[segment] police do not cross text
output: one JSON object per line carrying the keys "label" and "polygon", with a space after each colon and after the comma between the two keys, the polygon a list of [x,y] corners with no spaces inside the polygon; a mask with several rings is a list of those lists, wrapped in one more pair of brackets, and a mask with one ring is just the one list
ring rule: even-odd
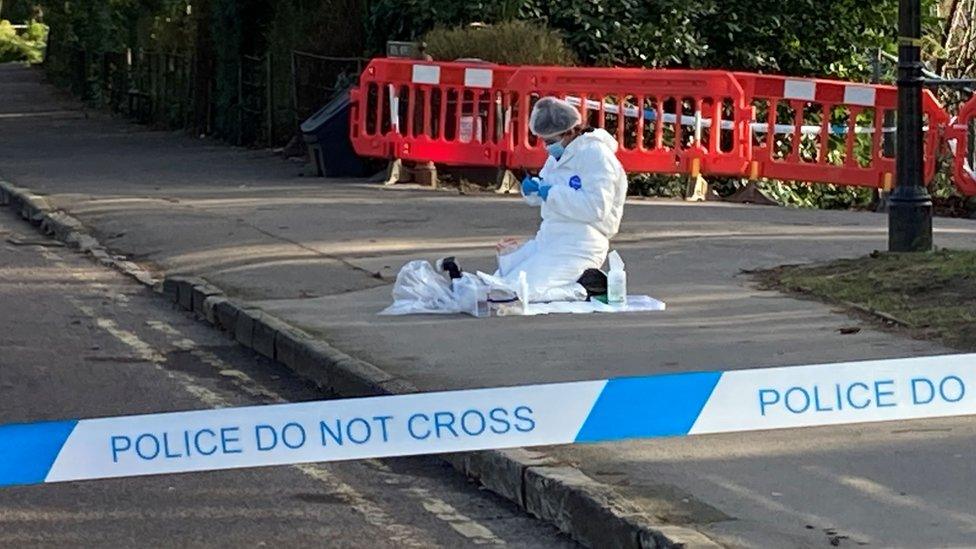
{"label": "police do not cross text", "polygon": [[532,408],[523,405],[510,408],[497,407],[486,410],[436,411],[397,415],[373,415],[361,417],[323,419],[312,427],[300,421],[258,422],[248,426],[213,426],[198,428],[187,428],[135,434],[116,434],[111,436],[109,445],[113,462],[118,463],[127,456],[145,461],[185,459],[201,456],[224,455],[258,452],[298,450],[311,443],[325,447],[387,443],[392,440],[422,442],[432,442],[437,440],[514,435],[532,432],[537,427]]}

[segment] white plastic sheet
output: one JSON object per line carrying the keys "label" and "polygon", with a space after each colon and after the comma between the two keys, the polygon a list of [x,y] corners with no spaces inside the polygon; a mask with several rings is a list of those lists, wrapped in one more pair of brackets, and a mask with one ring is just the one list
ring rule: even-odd
{"label": "white plastic sheet", "polygon": [[598,313],[647,312],[662,311],[666,310],[666,303],[646,295],[628,295],[626,305],[610,305],[597,301],[557,302],[543,303],[536,303],[532,304],[529,315],[557,314],[561,313],[578,314]]}

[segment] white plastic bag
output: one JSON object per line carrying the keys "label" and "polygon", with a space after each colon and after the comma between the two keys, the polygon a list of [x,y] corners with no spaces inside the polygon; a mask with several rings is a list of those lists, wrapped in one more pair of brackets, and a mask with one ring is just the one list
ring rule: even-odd
{"label": "white plastic bag", "polygon": [[392,292],[394,303],[379,314],[384,315],[429,314],[451,314],[462,312],[452,290],[451,283],[446,277],[436,271],[429,262],[421,260],[414,260],[404,265],[399,272]]}

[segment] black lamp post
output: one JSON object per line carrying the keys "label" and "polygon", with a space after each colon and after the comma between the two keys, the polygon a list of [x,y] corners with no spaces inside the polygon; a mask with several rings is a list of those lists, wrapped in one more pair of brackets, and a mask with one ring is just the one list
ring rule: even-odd
{"label": "black lamp post", "polygon": [[930,251],[933,245],[932,226],[932,204],[930,195],[924,185],[923,169],[924,165],[922,114],[923,66],[921,60],[921,9],[920,0],[899,0],[899,27],[898,98],[896,176],[897,184],[889,199],[889,252],[915,252]]}

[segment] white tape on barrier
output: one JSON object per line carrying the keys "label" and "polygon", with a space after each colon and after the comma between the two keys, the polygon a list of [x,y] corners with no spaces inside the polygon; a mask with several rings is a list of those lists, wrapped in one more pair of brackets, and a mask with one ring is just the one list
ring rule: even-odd
{"label": "white tape on barrier", "polygon": [[[670,124],[678,123],[691,128],[703,128],[707,129],[713,127],[712,119],[702,117],[701,113],[680,116],[672,113],[662,113],[661,118],[663,123]],[[652,109],[640,109],[636,106],[625,104],[623,111],[624,117],[633,118],[641,116],[650,121],[655,121],[658,116],[657,111]],[[848,125],[829,124],[827,128],[829,135],[846,135],[850,131]],[[820,125],[800,125],[800,131],[801,135],[819,135],[824,131]],[[791,124],[773,124],[773,132],[777,134],[794,134],[795,126]],[[763,135],[769,131],[769,124],[760,122],[753,122],[749,125],[752,132]],[[621,110],[618,104],[612,103],[602,103],[603,112],[613,115],[618,115]],[[873,134],[877,130],[872,126],[855,126],[854,134]],[[599,111],[601,107],[601,102],[594,100],[586,100],[586,109],[592,111]],[[735,122],[731,120],[720,120],[720,128],[724,130],[734,130]],[[567,96],[566,101],[575,106],[581,106],[582,100],[577,97]],[[893,126],[882,127],[882,133],[895,133],[897,128]],[[855,99],[862,100],[864,96],[859,96],[854,92]],[[927,127],[923,130],[928,131]]]}
{"label": "white tape on barrier", "polygon": [[0,426],[0,486],[275,465],[612,440],[885,421],[976,414],[976,355],[941,356],[777,368],[685,373],[632,378],[392,396]]}

